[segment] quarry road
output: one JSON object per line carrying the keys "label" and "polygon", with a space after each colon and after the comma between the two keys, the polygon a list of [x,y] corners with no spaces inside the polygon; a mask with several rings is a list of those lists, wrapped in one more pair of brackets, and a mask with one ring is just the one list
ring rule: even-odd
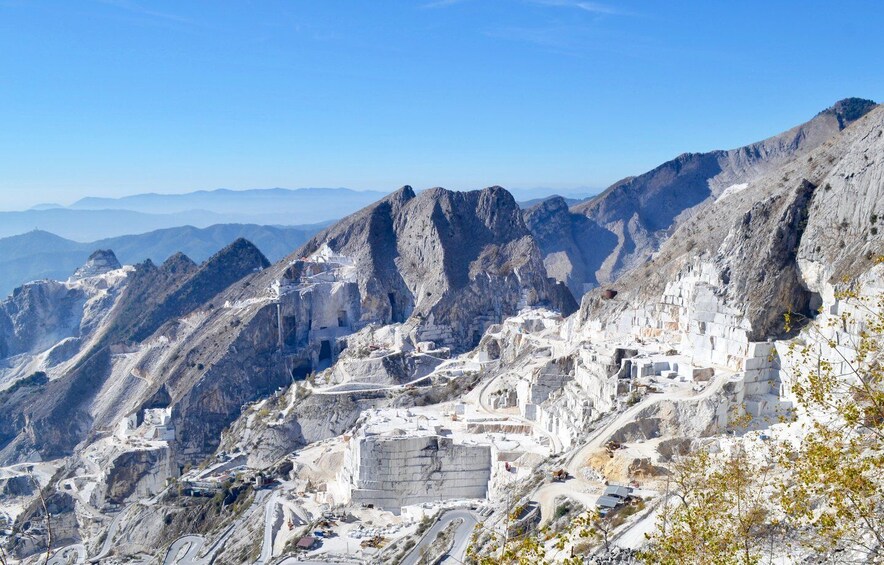
{"label": "quarry road", "polygon": [[197,554],[204,544],[204,537],[197,535],[189,535],[178,539],[170,546],[163,563],[165,565],[185,565],[194,563]]}
{"label": "quarry road", "polygon": [[610,420],[592,433],[588,442],[579,447],[566,459],[565,468],[572,477],[565,483],[549,483],[543,485],[535,491],[531,498],[540,504],[542,523],[548,521],[555,511],[555,499],[560,496],[574,499],[589,509],[595,506],[594,502],[597,496],[586,494],[590,491],[598,489],[599,485],[583,478],[581,471],[592,454],[601,448],[613,434],[624,426],[634,421],[643,410],[662,401],[698,401],[703,400],[720,391],[731,375],[725,374],[717,377],[699,393],[690,394],[691,390],[648,395],[641,401]]}
{"label": "quarry road", "polygon": [[255,506],[262,504],[267,497],[271,495],[271,491],[263,490],[257,493],[249,508],[242,512],[239,517],[220,534],[217,539],[204,553],[203,557],[197,557],[206,542],[205,538],[200,535],[186,535],[173,542],[169,548],[163,561],[163,565],[198,565],[214,563],[215,555],[234,531],[238,530],[251,514]]}
{"label": "quarry road", "polygon": [[472,362],[464,363],[458,359],[444,361],[434,368],[432,372],[404,383],[394,385],[357,381],[353,381],[321,387],[310,388],[312,394],[331,395],[343,395],[355,393],[364,393],[395,390],[407,390],[425,382],[430,385],[433,375],[440,375],[445,371],[458,370],[462,372],[466,370],[478,370],[481,366]]}
{"label": "quarry road", "polygon": [[645,409],[660,402],[670,400],[680,400],[697,401],[705,399],[722,389],[729,376],[725,375],[717,378],[699,393],[693,394],[684,394],[681,390],[677,393],[649,394],[640,402],[629,408],[593,433],[589,441],[576,451],[567,459],[566,468],[570,474],[576,478],[580,479],[580,470],[594,450],[600,449],[615,432],[624,426],[636,420],[637,416]]}
{"label": "quarry road", "polygon": [[479,408],[483,411],[491,415],[502,416],[530,425],[534,430],[548,439],[550,443],[551,456],[560,453],[563,448],[561,443],[558,438],[536,422],[514,414],[498,411],[494,409],[486,402],[487,392],[491,385],[503,376],[497,375],[484,384],[479,390],[478,399]]}
{"label": "quarry road", "polygon": [[81,544],[77,544],[62,548],[55,552],[52,557],[48,560],[47,565],[59,565],[84,564],[86,561],[86,552],[85,547]]}
{"label": "quarry road", "polygon": [[113,540],[119,526],[119,523],[126,510],[124,509],[115,516],[111,522],[108,529],[104,542],[98,555],[90,559],[90,563],[98,563],[103,558],[107,556],[111,549]]}
{"label": "quarry road", "polygon": [[420,541],[402,561],[400,565],[416,565],[421,562],[422,550],[430,546],[442,530],[453,521],[459,519],[464,520],[456,530],[452,548],[440,563],[463,563],[466,551],[473,531],[478,522],[477,514],[469,510],[458,509],[443,513],[439,519],[424,535]]}
{"label": "quarry road", "polygon": [[303,560],[297,557],[288,557],[274,563],[273,565],[328,565],[332,564],[337,565],[363,565],[363,563],[358,561],[344,561],[340,560],[336,561],[316,561],[307,559]]}
{"label": "quarry road", "polygon": [[258,563],[263,564],[268,563],[272,557],[273,549],[273,540],[278,530],[282,526],[283,514],[279,509],[278,500],[278,492],[275,490],[266,504],[264,515],[264,528],[262,548]]}

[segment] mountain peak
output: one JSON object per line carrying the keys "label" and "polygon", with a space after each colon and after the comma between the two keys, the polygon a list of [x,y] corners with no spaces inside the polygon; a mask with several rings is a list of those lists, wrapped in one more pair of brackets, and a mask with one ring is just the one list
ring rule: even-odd
{"label": "mountain peak", "polygon": [[184,272],[192,270],[196,268],[197,264],[182,252],[176,252],[165,260],[162,265],[163,269],[169,272]]}
{"label": "mountain peak", "polygon": [[387,196],[385,200],[401,204],[403,204],[413,199],[416,195],[414,189],[409,185],[405,185]]}
{"label": "mountain peak", "polygon": [[72,277],[73,281],[99,275],[121,268],[121,265],[117,259],[113,251],[109,250],[97,250],[90,255],[85,264],[76,270]]}
{"label": "mountain peak", "polygon": [[222,263],[233,260],[239,263],[252,265],[254,269],[261,269],[269,267],[270,263],[257,247],[247,239],[240,237],[214,255],[204,263],[203,268],[213,263]]}
{"label": "mountain peak", "polygon": [[840,127],[843,128],[862,117],[877,105],[874,101],[855,97],[850,97],[838,101],[830,107],[820,112],[820,115],[828,114],[833,115],[838,119]]}
{"label": "mountain peak", "polygon": [[542,211],[546,213],[554,213],[567,212],[569,208],[568,202],[561,195],[554,195],[541,201],[527,209],[534,211]]}

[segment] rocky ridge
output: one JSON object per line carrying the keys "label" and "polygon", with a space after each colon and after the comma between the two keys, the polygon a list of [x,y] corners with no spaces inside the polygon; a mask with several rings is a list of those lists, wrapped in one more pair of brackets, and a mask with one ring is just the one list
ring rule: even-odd
{"label": "rocky ridge", "polygon": [[[814,150],[824,144],[875,107],[875,102],[856,98],[849,98],[838,102],[809,121],[781,134],[741,148],[703,153],[686,153],[644,174],[619,181],[597,196],[570,208],[566,213],[559,202],[553,204],[541,203],[525,212],[526,221],[532,232],[537,234],[549,270],[559,280],[566,282],[577,296],[597,285],[611,283],[618,277],[646,263],[683,222],[722,195],[739,191],[743,186]],[[550,223],[558,225],[559,238],[544,232]],[[589,235],[574,238],[574,232]]]}

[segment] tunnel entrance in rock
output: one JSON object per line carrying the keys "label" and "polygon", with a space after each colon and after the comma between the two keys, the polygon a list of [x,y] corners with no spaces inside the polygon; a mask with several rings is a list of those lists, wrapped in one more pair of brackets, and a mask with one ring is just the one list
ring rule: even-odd
{"label": "tunnel entrance in rock", "polygon": [[395,293],[388,293],[388,299],[390,304],[391,312],[391,323],[399,323],[403,321],[399,319],[400,317],[400,313],[397,308],[397,304],[396,300]]}
{"label": "tunnel entrance in rock", "polygon": [[312,371],[312,364],[307,359],[298,359],[293,362],[291,373],[293,381],[303,381],[309,376]]}
{"label": "tunnel entrance in rock", "polygon": [[320,344],[319,358],[319,362],[322,363],[325,361],[331,361],[332,357],[332,353],[331,344],[329,340],[322,340]]}
{"label": "tunnel entrance in rock", "polygon": [[472,346],[474,347],[478,345],[481,341],[482,336],[482,332],[478,330],[474,330],[472,334]]}
{"label": "tunnel entrance in rock", "polygon": [[808,302],[808,315],[811,319],[815,318],[819,314],[819,310],[823,304],[823,300],[819,292],[810,292]]}
{"label": "tunnel entrance in rock", "polygon": [[346,310],[340,310],[338,313],[338,327],[346,327],[349,325],[348,320],[348,316]]}

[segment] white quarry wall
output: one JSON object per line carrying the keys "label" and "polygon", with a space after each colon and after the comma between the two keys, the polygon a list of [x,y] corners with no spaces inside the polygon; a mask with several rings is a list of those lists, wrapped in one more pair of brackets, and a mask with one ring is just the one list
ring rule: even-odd
{"label": "white quarry wall", "polygon": [[452,439],[436,435],[406,436],[360,435],[353,438],[336,485],[330,491],[341,502],[370,504],[398,514],[402,506],[441,500],[486,498],[491,472],[491,447],[486,445],[469,445],[455,444]]}
{"label": "white quarry wall", "polygon": [[[796,347],[799,351],[805,344],[811,347],[813,359],[817,358],[825,360],[832,364],[832,374],[837,375],[848,382],[855,379],[856,359],[856,349],[860,344],[862,332],[868,329],[869,319],[882,315],[878,308],[878,299],[884,292],[884,265],[879,265],[866,274],[859,282],[859,297],[847,300],[836,297],[835,288],[828,284],[821,288],[823,303],[822,313],[814,320],[813,325],[805,329],[797,339]],[[795,401],[793,389],[795,379],[802,371],[806,374],[807,368],[802,369],[795,365],[801,363],[800,352],[790,354],[788,342],[777,342],[776,347],[783,367],[782,374],[781,396],[791,402]]]}
{"label": "white quarry wall", "polygon": [[[278,297],[278,339],[280,345],[296,346],[315,345],[322,339],[332,339],[351,333],[361,325],[360,297],[357,283],[336,281],[320,281],[303,284],[290,288]],[[339,325],[342,320],[344,325]],[[343,320],[340,319],[343,312]]]}

